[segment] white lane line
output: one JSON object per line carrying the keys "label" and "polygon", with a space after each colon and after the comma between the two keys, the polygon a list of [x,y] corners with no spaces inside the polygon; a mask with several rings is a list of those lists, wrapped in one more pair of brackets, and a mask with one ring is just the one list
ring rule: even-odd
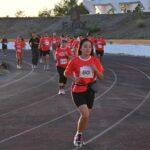
{"label": "white lane line", "polygon": [[[0,89],[12,84],[22,80],[26,78],[32,74],[34,70],[35,69],[31,69],[31,71],[22,77],[20,78],[7,83],[0,86]],[[25,63],[31,66],[32,65],[26,62]]]}
{"label": "white lane line", "polygon": [[150,76],[141,70],[135,67],[129,65],[125,65],[123,66],[127,66],[127,67],[137,71],[141,73],[145,76],[150,80]]}
{"label": "white lane line", "polygon": [[[136,111],[147,101],[150,96],[150,90],[144,99],[136,108],[131,111],[126,115],[118,121],[111,126],[106,129],[92,138],[87,141],[87,142],[84,143],[87,144],[91,142],[92,142],[106,133],[118,125],[123,121],[130,116]],[[77,149],[72,149],[75,150]]]}
{"label": "white lane line", "polygon": [[118,85],[130,87],[141,88],[145,85],[143,85],[132,84],[126,83],[118,83]]}
{"label": "white lane line", "polygon": [[[56,94],[51,96],[47,98],[46,98],[43,100],[37,102],[37,101],[28,105],[21,107],[17,109],[15,109],[6,113],[0,114],[0,117],[3,117],[8,115],[12,113],[15,113],[16,112],[30,107],[41,103],[47,100],[49,100],[57,96],[59,94]],[[53,76],[53,77],[49,79],[49,81],[55,78],[57,75]],[[31,98],[36,98],[39,96],[35,95],[37,96],[35,96]],[[47,82],[48,82],[48,81],[47,80]]]}
{"label": "white lane line", "polygon": [[0,141],[0,145],[1,144],[10,140],[17,137],[25,134],[39,128],[49,124],[53,122],[63,118],[75,112],[76,112],[76,110],[72,110],[74,111],[71,111],[62,115],[51,120],[47,122],[41,124],[35,127],[24,131],[9,137],[4,139]]}
{"label": "white lane line", "polygon": [[145,96],[139,94],[135,94],[131,93],[129,95],[131,96],[144,98]]}
{"label": "white lane line", "polygon": [[[129,117],[136,111],[147,101],[150,96],[150,89],[148,93],[149,94],[147,94],[140,104],[131,111],[126,115],[115,123],[109,127],[98,134],[85,142],[85,145],[91,142],[92,142],[106,133],[118,125],[127,118]],[[149,75],[148,75],[144,72],[134,67],[128,66],[131,68],[137,71],[138,71],[148,78],[149,81],[150,79]],[[72,150],[76,150],[79,148],[75,148]]]}
{"label": "white lane line", "polygon": [[[38,88],[47,83],[51,80],[53,80],[53,78],[57,76],[56,75],[55,73],[53,77],[48,79],[47,81],[40,84],[32,87],[30,88],[25,89],[21,91],[11,95],[8,95],[5,97],[0,98],[0,100],[3,100],[8,98],[11,97],[21,94],[34,89]],[[54,73],[53,71],[52,73]]]}
{"label": "white lane line", "polygon": [[[58,95],[59,94],[54,94],[56,95],[53,95],[47,98],[41,100],[37,102],[32,103],[28,105],[21,107],[17,109],[15,109],[6,113],[0,114],[0,117],[4,117],[8,115],[16,112],[30,107],[36,105],[37,105],[44,102],[48,100],[48,101],[52,99]],[[35,97],[31,97],[34,98],[39,97],[37,96],[33,96]],[[110,70],[112,72],[114,71],[110,69],[107,70]],[[52,77],[55,78],[56,74],[55,76]],[[114,75],[115,77],[115,72]],[[115,79],[116,80],[116,76]],[[115,81],[115,82],[116,82],[117,81]],[[67,90],[68,90],[68,89],[67,88]]]}
{"label": "white lane line", "polygon": [[[28,105],[21,107],[17,109],[15,109],[6,113],[1,114],[0,117],[4,117],[8,115],[16,112],[30,107],[37,105],[44,102],[48,100],[48,101],[52,99],[58,95],[59,94],[54,94],[56,95],[53,95],[47,98],[41,100],[37,102],[32,103]],[[113,84],[115,84],[116,80],[116,76],[114,72],[112,71],[114,70],[108,69],[109,70],[112,72],[113,72],[115,79],[114,83],[112,84],[113,87]],[[36,98],[37,96],[33,97],[31,98]],[[110,86],[108,89],[111,88]],[[96,102],[97,97],[95,100]],[[107,90],[106,91],[107,93]]]}
{"label": "white lane line", "polygon": [[115,79],[110,87],[104,92],[99,96],[96,97],[95,100],[96,101],[107,93],[114,87],[117,82],[117,76],[115,72],[111,69],[109,69],[113,74],[114,75],[114,79]]}
{"label": "white lane line", "polygon": [[[8,141],[13,139],[19,136],[23,135],[32,131],[39,128],[49,124],[53,123],[53,122],[68,116],[77,111],[77,109],[74,109],[74,110],[64,114],[58,117],[46,122],[32,128],[19,133],[14,135],[1,140],[0,139],[0,144],[1,144]],[[117,77],[115,73],[112,69],[109,69],[113,74],[115,78],[115,79],[110,87],[104,92],[100,95],[101,96],[96,97],[96,100],[100,99],[102,97],[107,93],[114,87],[117,82]]]}

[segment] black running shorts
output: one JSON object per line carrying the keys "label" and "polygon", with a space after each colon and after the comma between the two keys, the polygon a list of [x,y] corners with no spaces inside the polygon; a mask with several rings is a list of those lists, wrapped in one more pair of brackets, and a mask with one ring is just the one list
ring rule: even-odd
{"label": "black running shorts", "polygon": [[50,50],[46,51],[41,52],[43,53],[43,56],[50,55]]}
{"label": "black running shorts", "polygon": [[99,56],[97,55],[103,56],[104,55],[104,51],[97,51],[96,49],[96,55]]}
{"label": "black running shorts", "polygon": [[72,98],[77,107],[82,106],[80,105],[86,104],[90,110],[91,109],[92,109],[94,101],[95,95],[93,92],[87,91],[86,92],[76,93],[72,92]]}

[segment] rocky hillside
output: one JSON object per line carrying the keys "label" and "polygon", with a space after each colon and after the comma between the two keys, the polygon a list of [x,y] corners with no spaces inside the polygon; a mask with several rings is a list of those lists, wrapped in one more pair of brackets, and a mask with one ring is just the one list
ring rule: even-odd
{"label": "rocky hillside", "polygon": [[[150,39],[150,13],[145,13],[140,16],[136,14],[126,14],[104,15],[89,15],[81,16],[80,21],[81,19],[81,23],[77,24],[74,25],[77,27],[72,27],[72,23],[70,19],[70,17],[59,17],[37,18],[0,18],[0,38],[4,35],[9,38],[14,38],[18,35],[22,35],[23,37],[28,38],[30,37],[30,33],[34,31],[40,34],[47,32],[51,34],[51,33],[56,32],[59,34],[76,35],[81,33],[85,33],[90,30],[92,34],[96,34],[100,29],[101,34],[105,36],[106,38],[111,39]],[[80,26],[80,28],[78,27],[77,26]]]}

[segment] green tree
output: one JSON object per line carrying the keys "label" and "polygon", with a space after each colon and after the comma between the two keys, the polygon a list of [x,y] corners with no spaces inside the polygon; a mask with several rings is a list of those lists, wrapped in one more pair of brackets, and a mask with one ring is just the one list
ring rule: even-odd
{"label": "green tree", "polygon": [[83,3],[80,3],[79,5],[79,9],[81,14],[89,14],[89,11],[84,7]]}
{"label": "green tree", "polygon": [[143,12],[143,6],[142,8],[141,4],[138,4],[135,9],[134,11],[135,13],[139,13]]}
{"label": "green tree", "polygon": [[25,17],[25,12],[20,10],[16,12],[15,15],[17,17]]}
{"label": "green tree", "polygon": [[51,10],[46,8],[44,9],[40,11],[39,10],[38,16],[41,17],[50,17],[51,15]]}
{"label": "green tree", "polygon": [[64,16],[69,15],[71,8],[78,7],[79,7],[80,13],[83,14],[87,14],[88,12],[83,5],[83,4],[82,2],[79,6],[78,4],[78,0],[61,0],[61,2],[56,5],[55,6],[53,10],[55,16]]}

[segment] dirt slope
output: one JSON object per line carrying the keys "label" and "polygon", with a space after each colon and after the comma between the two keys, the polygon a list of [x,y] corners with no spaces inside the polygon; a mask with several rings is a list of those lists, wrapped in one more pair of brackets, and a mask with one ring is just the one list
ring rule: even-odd
{"label": "dirt slope", "polygon": [[[86,33],[90,27],[91,28],[95,28],[95,26],[101,28],[101,32],[106,38],[111,39],[150,39],[150,32],[149,28],[150,24],[150,13],[145,13],[142,15],[142,19],[144,23],[145,27],[140,29],[137,25],[137,21],[139,18],[139,16],[134,14],[126,14],[106,15],[89,15],[81,16],[81,20],[82,22],[86,22],[86,26],[88,29],[84,28],[85,29],[76,29],[76,30],[71,28],[71,24],[70,17],[59,17],[39,18],[0,18],[0,37],[2,37],[2,35],[7,35],[5,36],[9,38],[13,38],[18,35],[22,35],[23,37],[28,38],[29,37],[31,32],[34,31],[41,33],[47,32],[51,34],[51,33],[55,32],[62,33],[70,35],[72,35],[80,33]],[[62,26],[63,21],[68,23],[68,28],[64,29]]]}

